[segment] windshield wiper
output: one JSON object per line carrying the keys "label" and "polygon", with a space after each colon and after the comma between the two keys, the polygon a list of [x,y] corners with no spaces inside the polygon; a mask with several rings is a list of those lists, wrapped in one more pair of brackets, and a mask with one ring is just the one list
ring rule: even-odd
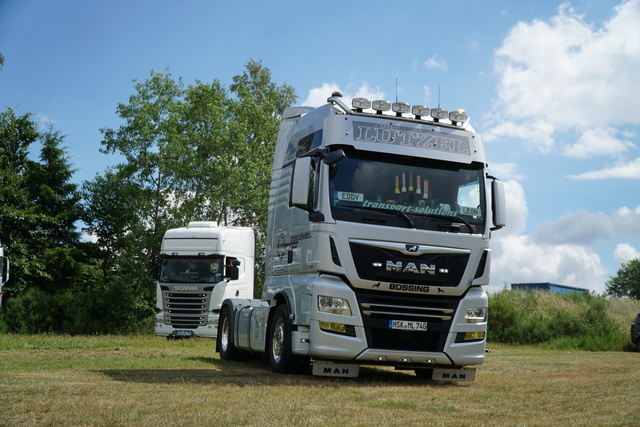
{"label": "windshield wiper", "polygon": [[457,215],[451,216],[446,215],[430,214],[425,214],[425,216],[432,218],[442,219],[451,221],[452,223],[455,221],[459,221],[463,223],[468,229],[469,230],[469,234],[474,234],[475,232],[475,228],[472,224],[462,217]]}
{"label": "windshield wiper", "polygon": [[356,206],[355,209],[368,210],[387,214],[396,216],[401,217],[406,220],[410,228],[416,228],[414,223],[410,217],[405,213],[397,210],[389,209],[383,209],[365,206]]}

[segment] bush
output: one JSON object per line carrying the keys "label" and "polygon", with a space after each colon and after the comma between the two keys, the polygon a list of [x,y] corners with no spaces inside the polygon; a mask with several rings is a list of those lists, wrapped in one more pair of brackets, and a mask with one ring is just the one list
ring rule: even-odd
{"label": "bush", "polygon": [[[488,341],[512,344],[539,345],[549,348],[566,350],[577,349],[597,351],[610,350],[625,350],[631,348],[630,341],[625,335],[633,318],[640,310],[640,301],[621,304],[617,299],[607,299],[601,296],[585,294],[557,294],[541,291],[516,291],[504,290],[489,296],[489,308]],[[621,305],[625,306],[626,314],[619,313]],[[611,315],[613,309],[616,316]]]}

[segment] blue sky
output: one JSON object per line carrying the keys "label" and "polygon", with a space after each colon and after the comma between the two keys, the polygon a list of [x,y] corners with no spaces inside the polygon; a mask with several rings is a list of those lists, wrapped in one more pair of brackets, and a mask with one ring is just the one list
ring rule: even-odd
{"label": "blue sky", "polygon": [[446,109],[465,108],[475,129],[484,135],[490,168],[507,184],[509,227],[493,234],[492,290],[514,282],[547,281],[603,291],[605,282],[625,262],[640,255],[640,58],[640,0],[621,1],[583,0],[569,2],[533,1],[462,0],[457,2],[413,1],[351,1],[295,2],[291,1],[115,0],[0,0],[0,51],[6,59],[0,74],[0,111],[10,107],[20,113],[31,113],[43,125],[50,123],[63,133],[77,183],[91,179],[120,159],[99,153],[102,128],[117,128],[121,123],[114,110],[134,92],[132,79],[146,80],[152,70],[170,73],[188,83],[218,79],[228,85],[249,59],[262,60],[276,83],[288,83],[296,89],[300,104],[320,105],[334,88],[342,90],[346,97],[396,98],[404,102],[433,106],[439,102]]}

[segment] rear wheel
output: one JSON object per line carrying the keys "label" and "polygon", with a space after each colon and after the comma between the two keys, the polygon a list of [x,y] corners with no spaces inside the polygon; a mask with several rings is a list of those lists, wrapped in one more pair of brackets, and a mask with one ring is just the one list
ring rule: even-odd
{"label": "rear wheel", "polygon": [[299,374],[303,373],[308,369],[310,362],[310,357],[295,356],[292,351],[292,323],[289,315],[289,311],[286,304],[282,304],[277,306],[272,319],[269,335],[269,361],[273,372],[289,374]]}
{"label": "rear wheel", "polygon": [[222,360],[241,360],[241,353],[234,345],[232,341],[232,331],[231,327],[232,325],[231,312],[228,306],[224,306],[222,310],[219,319],[218,327],[217,346]]}

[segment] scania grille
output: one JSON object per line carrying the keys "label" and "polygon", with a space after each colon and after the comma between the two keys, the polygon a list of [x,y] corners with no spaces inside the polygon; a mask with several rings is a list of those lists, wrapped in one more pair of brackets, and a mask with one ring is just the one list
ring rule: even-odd
{"label": "scania grille", "polygon": [[[459,297],[426,297],[418,295],[409,295],[370,291],[354,289],[356,293],[365,328],[366,337],[371,348],[382,349],[434,352],[443,351],[446,340],[454,315],[459,303]],[[414,331],[394,329],[390,328],[390,321],[427,322],[427,331]]]}
{"label": "scania grille", "polygon": [[188,293],[163,291],[163,302],[165,314],[165,323],[171,325],[175,328],[197,328],[195,327],[206,325],[207,321],[207,309],[209,306],[210,293],[204,292]]}

